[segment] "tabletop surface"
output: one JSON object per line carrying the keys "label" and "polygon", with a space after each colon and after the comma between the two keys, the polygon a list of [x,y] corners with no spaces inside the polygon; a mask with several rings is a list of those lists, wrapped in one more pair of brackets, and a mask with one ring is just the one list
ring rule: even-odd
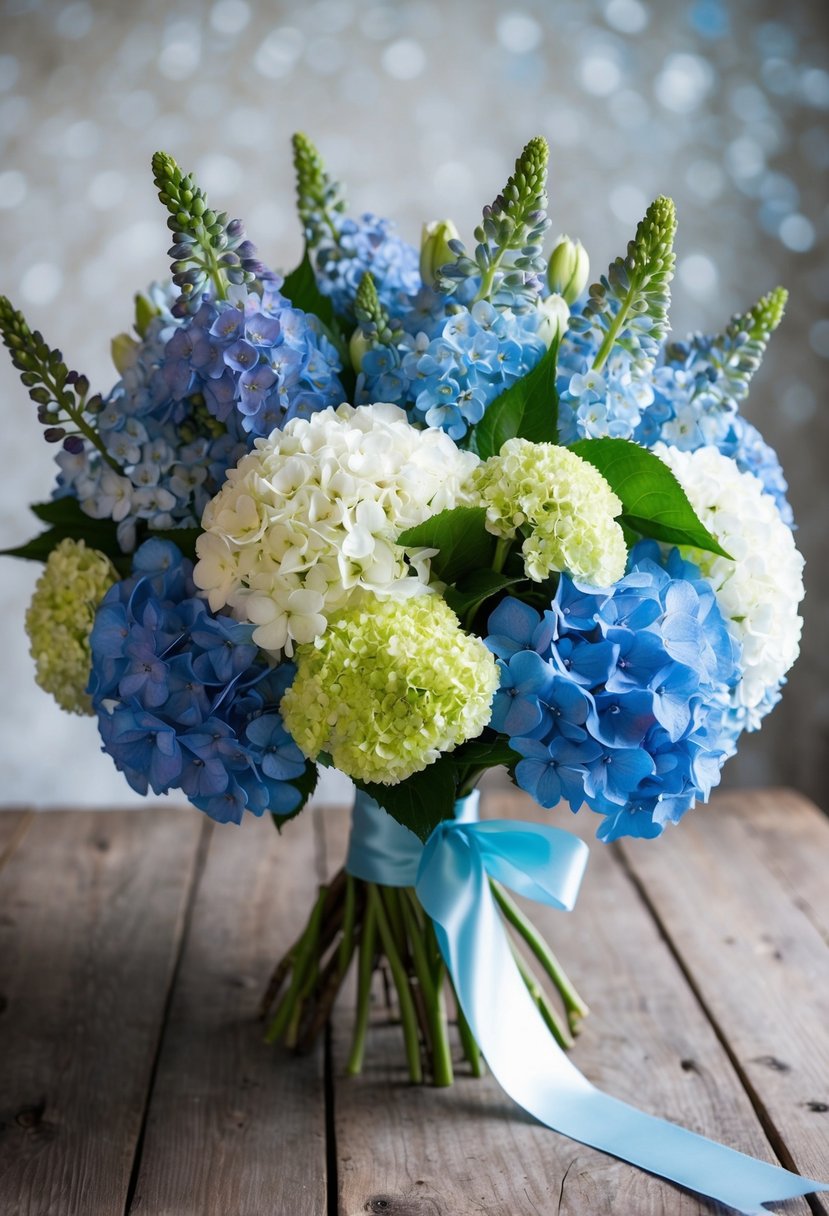
{"label": "tabletop surface", "polygon": [[[302,928],[317,887],[342,863],[349,821],[345,807],[314,807],[276,834],[269,819],[218,828],[190,808],[0,813],[0,1211],[5,1216],[341,1216],[380,1212],[391,1216],[688,1215],[724,1209],[541,1127],[519,1110],[491,1079],[459,1075],[452,1089],[414,1088],[406,1082],[400,1029],[392,1008],[377,1000],[363,1076],[343,1076],[353,1008],[344,998],[318,1048],[301,1058],[264,1045],[256,1008],[273,964]],[[578,907],[569,915],[534,906],[532,912],[593,1010],[571,1056],[588,1078],[614,1095],[736,1148],[818,1178],[829,1178],[829,819],[788,790],[721,794],[657,842],[594,843]],[[545,816],[522,795],[485,794],[483,815]],[[779,1206],[788,1214],[829,1213],[829,1197],[822,1195]],[[554,820],[589,837],[597,820],[558,811]]]}

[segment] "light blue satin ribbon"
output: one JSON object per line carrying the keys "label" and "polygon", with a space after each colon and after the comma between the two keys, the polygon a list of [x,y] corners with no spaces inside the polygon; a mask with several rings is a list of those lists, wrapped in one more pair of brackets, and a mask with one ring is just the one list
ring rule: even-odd
{"label": "light blue satin ribbon", "polygon": [[828,1190],[829,1186],[750,1157],[614,1099],[589,1083],[552,1039],[520,975],[488,883],[491,876],[525,896],[566,911],[573,908],[587,859],[587,845],[568,831],[513,820],[477,822],[478,792],[456,804],[456,819],[439,824],[425,844],[359,791],[356,798],[347,870],[360,879],[388,886],[414,886],[425,910],[434,921],[437,938],[464,1014],[495,1078],[517,1103],[550,1128],[752,1216],[770,1216],[762,1204]]}

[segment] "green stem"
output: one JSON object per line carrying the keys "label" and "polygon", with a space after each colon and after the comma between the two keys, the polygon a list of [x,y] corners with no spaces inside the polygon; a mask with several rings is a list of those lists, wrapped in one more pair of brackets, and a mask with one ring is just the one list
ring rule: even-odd
{"label": "green stem", "polygon": [[503,569],[507,557],[513,543],[512,538],[500,537],[497,541],[491,568],[496,573],[500,573]]}
{"label": "green stem", "polygon": [[436,1086],[447,1086],[453,1083],[453,1072],[443,989],[445,972],[442,962],[434,978],[430,967],[424,937],[424,928],[420,922],[416,910],[417,898],[412,889],[400,891],[400,905],[408,936],[415,973],[422,991],[427,1010],[432,1052],[433,1081]]}
{"label": "green stem", "polygon": [[562,1023],[536,978],[515,946],[513,946],[513,953],[516,963],[530,995],[539,1011],[545,1023],[560,1046],[566,1050],[573,1046],[573,1040],[567,1030]]}
{"label": "green stem", "polygon": [[82,401],[79,409],[74,408],[74,396],[70,393],[61,392],[55,380],[45,372],[41,372],[42,381],[52,393],[58,405],[59,409],[63,410],[82,435],[91,442],[108,465],[119,475],[124,476],[124,470],[114,459],[106,449],[100,436],[84,418],[82,413],[84,402]]}
{"label": "green stem", "polygon": [[472,1075],[476,1078],[482,1077],[485,1073],[485,1066],[475,1037],[462,1009],[455,993],[455,1000],[457,1016],[458,1031],[465,1057],[470,1065]]}
{"label": "green stem", "polygon": [[346,874],[346,881],[344,909],[343,935],[338,948],[338,967],[340,974],[344,975],[353,953],[354,947],[354,934],[356,919],[356,891],[355,880],[351,874]]}
{"label": "green stem", "polygon": [[491,879],[490,884],[492,892],[507,921],[513,926],[526,942],[560,993],[566,1010],[569,1027],[573,1034],[578,1033],[580,1021],[589,1014],[589,1009],[575,988],[550,947],[529,919],[500,885]]}
{"label": "green stem", "polygon": [[351,1050],[347,1066],[348,1075],[358,1075],[362,1069],[369,1018],[371,989],[375,955],[377,923],[376,914],[376,902],[367,898],[363,918],[359,947],[357,1004]]}
{"label": "green stem", "polygon": [[632,283],[622,303],[616,316],[610,326],[597,353],[592,366],[593,370],[600,371],[612,349],[618,334],[626,321],[632,303],[638,293],[640,285],[638,281]]}
{"label": "green stem", "polygon": [[390,967],[398,996],[399,1007],[410,1080],[414,1083],[422,1083],[422,1070],[416,1013],[407,975],[400,958],[377,885],[370,882],[367,886],[367,906],[374,905],[379,937]]}
{"label": "green stem", "polygon": [[297,946],[290,985],[285,995],[279,1003],[266,1032],[265,1039],[269,1044],[276,1042],[285,1032],[291,1023],[295,1013],[299,997],[304,988],[309,966],[315,962],[315,949],[318,941],[327,889],[322,886],[315,904],[306,930]]}

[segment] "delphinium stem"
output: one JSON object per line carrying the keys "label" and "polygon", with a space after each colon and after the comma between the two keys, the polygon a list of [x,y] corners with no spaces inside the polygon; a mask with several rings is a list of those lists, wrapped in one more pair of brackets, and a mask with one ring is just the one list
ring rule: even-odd
{"label": "delphinium stem", "polygon": [[456,993],[454,993],[457,1016],[458,1031],[463,1051],[471,1069],[472,1075],[477,1078],[482,1077],[486,1071],[483,1058],[474,1035],[461,1007]]}
{"label": "delphinium stem", "polygon": [[497,882],[491,881],[492,892],[507,921],[512,925],[526,942],[560,993],[566,1010],[569,1029],[574,1035],[579,1033],[581,1020],[586,1017],[589,1011],[587,1006],[578,993],[558,960],[547,943],[529,919],[512,899]]}
{"label": "delphinium stem", "polygon": [[383,949],[389,964],[397,992],[400,1015],[410,1079],[413,1083],[422,1083],[422,1068],[416,1011],[406,972],[396,945],[383,902],[376,884],[370,883],[367,886],[367,907],[374,906],[378,932]]}
{"label": "delphinium stem", "polygon": [[346,1071],[351,1075],[358,1075],[362,1069],[369,1018],[371,990],[375,956],[377,932],[376,901],[367,898],[363,918],[359,942],[357,1004],[351,1050]]}

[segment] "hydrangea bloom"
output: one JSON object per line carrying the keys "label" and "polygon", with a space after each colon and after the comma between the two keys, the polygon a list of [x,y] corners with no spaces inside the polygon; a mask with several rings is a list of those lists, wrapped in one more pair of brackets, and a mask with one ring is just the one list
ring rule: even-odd
{"label": "hydrangea bloom", "polygon": [[192,582],[192,565],[172,543],[154,539],[141,545],[134,556],[133,576],[112,586],[100,605],[91,634],[92,672],[89,686],[105,750],[139,794],[181,789],[195,805],[220,822],[239,822],[245,810],[288,814],[299,806],[302,794],[293,782],[305,773],[306,761],[286,731],[277,707],[294,671],[290,664],[271,669],[251,640],[252,628],[229,617],[212,615]]}
{"label": "hydrangea bloom", "polygon": [[802,623],[797,608],[803,596],[803,559],[772,498],[764,492],[762,484],[752,474],[740,471],[734,462],[711,446],[688,452],[659,444],[654,451],[673,470],[702,522],[713,533],[730,558],[695,550],[686,552],[710,582],[732,634],[742,647],[742,678],[730,696],[730,704],[748,729],[756,729],[775,701],[777,691],[798,654]]}
{"label": "hydrangea bloom", "polygon": [[322,641],[297,648],[297,676],[281,702],[285,723],[304,753],[313,758],[325,750],[339,769],[359,780],[395,784],[437,760],[441,754],[480,734],[489,720],[492,697],[499,682],[495,661],[479,639],[463,631],[454,613],[440,597],[432,595],[399,600],[367,599],[333,618]]}
{"label": "hydrangea bloom", "polygon": [[195,314],[177,322],[166,310],[150,321],[142,342],[120,347],[122,377],[96,417],[96,427],[114,461],[123,469],[123,476],[111,468],[89,444],[79,454],[59,453],[61,471],[58,494],[74,493],[89,516],[116,520],[120,543],[126,552],[135,548],[139,520],[152,529],[196,526],[207,503],[221,485],[228,467],[234,465],[255,439],[294,417],[304,417],[343,400],[339,357],[315,317],[293,308],[272,280],[259,293],[239,290],[233,300],[216,301],[206,297]]}
{"label": "hydrangea bloom", "polygon": [[445,430],[454,441],[462,439],[470,427],[482,418],[488,405],[516,380],[533,368],[548,347],[538,331],[545,315],[536,308],[520,313],[508,308],[498,309],[486,300],[463,303],[463,293],[449,297],[425,288],[409,312],[400,319],[403,327],[393,343],[376,346],[364,355],[357,387],[358,401],[387,400],[405,407],[415,421]]}
{"label": "hydrangea bloom", "polygon": [[517,599],[507,597],[490,616],[487,644],[500,659],[501,683],[495,698],[491,726],[509,736],[512,747],[524,757],[516,766],[516,782],[549,808],[564,798],[575,812],[584,802],[604,816],[597,835],[608,841],[623,835],[653,837],[670,821],[677,821],[696,799],[706,799],[733,744],[733,735],[722,724],[722,703],[739,676],[738,650],[726,627],[709,583],[674,549],[663,562],[656,542],[641,542],[631,553],[629,572],[608,591],[590,591],[562,575],[552,607],[543,616]]}
{"label": "hydrangea bloom", "polygon": [[197,548],[196,584],[207,593],[213,611],[229,604],[237,617],[255,623],[254,642],[273,654],[292,654],[294,643],[307,643],[324,632],[329,614],[347,605],[359,591],[398,597],[425,591],[429,567],[416,550],[409,554],[395,542],[399,532],[456,503],[461,485],[478,460],[473,454],[460,452],[441,431],[412,428],[401,409],[385,403],[356,408],[346,404],[314,415],[310,420],[296,419],[264,440],[229,473],[227,483],[206,509]]}
{"label": "hydrangea bloom", "polygon": [[787,485],[777,454],[739,412],[739,402],[747,393],[747,382],[736,380],[728,361],[736,353],[723,334],[716,338],[694,335],[684,342],[670,342],[662,350],[655,366],[638,362],[627,351],[617,348],[599,373],[591,369],[599,347],[595,335],[568,331],[561,344],[558,363],[559,420],[560,443],[569,444],[581,438],[613,437],[631,439],[649,448],[660,442],[688,451],[712,445],[734,460],[740,470],[754,473],[775,501],[786,525],[793,526],[792,511],[787,499]]}
{"label": "hydrangea bloom", "polygon": [[419,251],[398,236],[394,222],[367,212],[357,219],[334,217],[338,238],[323,236],[312,252],[318,285],[323,294],[330,298],[337,314],[354,324],[354,301],[358,287],[365,273],[370,272],[375,282],[381,302],[391,316],[398,316],[410,307],[410,297],[416,295],[421,286]]}
{"label": "hydrangea bloom", "polygon": [[540,582],[553,571],[567,571],[580,580],[602,587],[616,581],[624,572],[627,550],[622,531],[616,520],[623,506],[599,472],[589,463],[566,448],[514,438],[506,442],[498,455],[491,457],[474,470],[468,487],[471,500],[487,508],[487,530],[501,537],[513,537],[520,531],[526,534],[522,547],[527,576]]}
{"label": "hydrangea bloom", "polygon": [[89,679],[90,659],[89,635],[92,628],[96,608],[118,575],[106,555],[86,546],[84,541],[65,538],[51,551],[38,581],[25,619],[26,629],[30,639],[30,652],[36,664],[36,683],[50,693],[65,711],[81,714],[92,714],[91,701],[85,690]]}

